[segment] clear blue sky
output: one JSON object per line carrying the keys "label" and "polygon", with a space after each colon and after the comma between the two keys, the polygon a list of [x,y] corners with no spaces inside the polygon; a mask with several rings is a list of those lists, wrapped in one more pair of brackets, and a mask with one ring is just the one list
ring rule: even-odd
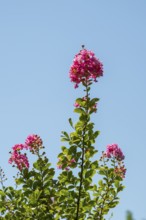
{"label": "clear blue sky", "polygon": [[23,143],[27,135],[33,133],[37,133],[43,138],[47,153],[54,166],[57,160],[56,156],[60,151],[60,134],[62,130],[69,130],[68,121],[68,117],[76,118],[73,113],[73,104],[76,97],[82,96],[82,89],[74,90],[67,75],[74,56],[80,49],[82,44],[85,44],[87,48],[94,51],[96,55],[104,63],[104,77],[93,87],[92,95],[100,98],[98,114],[94,118],[96,125],[96,129],[100,130],[101,134],[97,141],[96,146],[101,152],[107,144],[114,143],[118,143],[123,150],[126,156],[127,175],[125,181],[126,188],[124,192],[120,194],[121,200],[119,206],[113,210],[114,214],[113,220],[124,220],[126,209],[133,211],[136,220],[141,220],[146,218],[146,155],[146,81],[146,0],[124,0],[120,1],[116,0],[93,0],[89,1],[77,0],[72,1],[64,0],[42,1],[34,0],[28,1],[8,0],[6,1],[0,1],[0,131],[1,135],[0,142],[0,164],[4,169],[8,177],[8,184],[13,184],[12,176],[15,172],[8,163],[9,154],[8,153],[13,145],[17,143]]}

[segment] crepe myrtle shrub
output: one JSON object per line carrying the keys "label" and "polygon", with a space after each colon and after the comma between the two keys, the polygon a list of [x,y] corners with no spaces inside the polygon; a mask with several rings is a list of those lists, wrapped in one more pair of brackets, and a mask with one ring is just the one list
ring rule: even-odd
{"label": "crepe myrtle shrub", "polygon": [[[93,52],[89,51],[82,47],[79,53],[75,56],[69,72],[69,77],[75,88],[83,86],[84,96],[76,99],[74,105],[74,111],[78,116],[78,120],[75,124],[70,117],[69,122],[72,129],[71,134],[63,130],[61,137],[61,141],[65,143],[61,148],[58,158],[57,168],[60,171],[58,175],[55,175],[55,170],[51,165],[45,151],[41,137],[35,134],[29,135],[26,139],[23,144],[17,144],[13,146],[10,155],[9,162],[19,171],[15,177],[15,187],[9,186],[6,187],[4,183],[6,179],[4,172],[0,168],[0,180],[1,184],[0,195],[0,219],[17,220],[60,220],[64,219],[69,220],[104,220],[109,211],[116,206],[119,202],[118,194],[124,187],[122,183],[125,176],[126,170],[124,164],[124,154],[117,144],[110,144],[98,157],[95,141],[100,132],[94,130],[94,124],[91,120],[91,115],[97,113],[99,98],[91,98],[90,91],[92,85],[97,79],[103,75],[103,65],[95,56]],[[28,151],[34,155],[36,159],[30,169],[29,160],[27,154]]]}

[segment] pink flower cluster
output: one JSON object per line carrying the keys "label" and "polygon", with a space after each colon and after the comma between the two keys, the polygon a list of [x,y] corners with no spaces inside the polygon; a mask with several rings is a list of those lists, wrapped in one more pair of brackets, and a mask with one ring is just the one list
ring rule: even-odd
{"label": "pink flower cluster", "polygon": [[26,138],[25,145],[29,148],[32,153],[38,152],[37,151],[41,148],[42,148],[43,143],[42,140],[38,135],[33,134],[31,135],[30,135]]}
{"label": "pink flower cluster", "polygon": [[17,168],[21,171],[23,168],[24,167],[29,168],[29,164],[28,159],[26,155],[27,154],[21,154],[19,151],[15,150],[11,153],[11,156],[9,160],[9,163],[12,164],[12,163],[16,164]]}
{"label": "pink flower cluster", "polygon": [[124,159],[125,157],[123,153],[120,148],[119,148],[117,144],[110,144],[112,145],[108,145],[106,149],[106,153],[105,151],[104,156],[106,156],[108,158],[114,157],[115,158],[119,161],[125,160]]}
{"label": "pink flower cluster", "polygon": [[103,66],[101,62],[96,58],[94,53],[91,51],[85,50],[87,49],[83,49],[76,55],[75,56],[73,62],[70,69],[69,74],[71,81],[75,83],[75,88],[77,88],[79,84],[83,82],[87,82],[87,81],[92,79],[93,80],[96,82],[98,77],[103,76]]}
{"label": "pink flower cluster", "polygon": [[26,155],[27,154],[23,154],[19,151],[23,150],[27,150],[29,149],[32,153],[36,153],[41,148],[43,143],[41,138],[37,135],[31,134],[33,135],[29,135],[26,139],[25,144],[17,144],[12,147],[11,158],[10,156],[9,162],[10,164],[14,163],[20,171],[25,167],[25,168],[29,168],[29,164],[28,159]]}
{"label": "pink flower cluster", "polygon": [[115,171],[116,175],[120,176],[121,178],[125,178],[126,170],[126,169],[124,165],[122,166],[116,167],[114,171]]}

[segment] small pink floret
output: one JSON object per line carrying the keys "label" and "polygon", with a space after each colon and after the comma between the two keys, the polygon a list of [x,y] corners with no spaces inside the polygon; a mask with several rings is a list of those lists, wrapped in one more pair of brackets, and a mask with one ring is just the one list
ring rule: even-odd
{"label": "small pink floret", "polygon": [[70,160],[70,163],[75,163],[76,162],[74,158]]}
{"label": "small pink floret", "polygon": [[74,104],[74,107],[78,108],[79,106],[80,108],[80,103],[79,105],[76,101]]}

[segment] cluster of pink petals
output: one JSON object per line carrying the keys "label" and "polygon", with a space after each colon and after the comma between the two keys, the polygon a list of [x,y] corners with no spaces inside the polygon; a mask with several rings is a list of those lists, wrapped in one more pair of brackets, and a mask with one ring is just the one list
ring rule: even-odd
{"label": "cluster of pink petals", "polygon": [[80,108],[80,104],[76,102],[74,103],[74,107],[78,108],[79,106]]}
{"label": "cluster of pink petals", "polygon": [[20,152],[16,150],[14,150],[11,155],[10,160],[9,158],[9,163],[12,164],[12,163],[16,164],[17,168],[21,171],[23,167],[29,168],[29,164],[27,156],[24,154],[20,154]]}
{"label": "cluster of pink petals", "polygon": [[27,150],[28,148],[28,146],[23,144],[17,144],[12,147],[13,151],[19,151],[25,149]]}
{"label": "cluster of pink petals", "polygon": [[71,164],[76,162],[76,160],[74,158],[70,160],[70,162]]}
{"label": "cluster of pink petals", "polygon": [[91,51],[85,50],[87,49],[83,49],[76,55],[75,56],[73,62],[70,69],[69,74],[71,81],[75,83],[75,88],[77,88],[80,83],[87,81],[91,79],[95,81],[96,82],[98,77],[103,76],[103,66],[101,62],[96,58],[94,53]]}
{"label": "cluster of pink petals", "polygon": [[43,142],[41,138],[39,138],[41,137],[35,134],[31,134],[33,135],[30,135],[26,138],[25,145],[29,148],[32,153],[36,152],[37,151],[41,148],[42,148]]}
{"label": "cluster of pink petals", "polygon": [[22,170],[23,167],[28,168],[29,168],[29,164],[28,159],[26,155],[27,154],[21,154],[21,150],[29,150],[33,153],[39,152],[38,151],[42,146],[43,143],[41,138],[37,135],[33,134],[31,135],[29,135],[26,139],[25,144],[17,144],[12,147],[11,158],[10,156],[9,162],[10,164],[14,163],[18,168],[20,170]]}
{"label": "cluster of pink petals", "polygon": [[117,144],[110,144],[112,145],[108,145],[106,149],[106,152],[104,153],[107,158],[109,158],[113,157],[117,159],[119,161],[124,160],[125,157],[122,151],[118,146]]}
{"label": "cluster of pink petals", "polygon": [[125,165],[121,166],[115,168],[115,173],[122,178],[125,178],[126,170],[125,166],[123,166]]}

